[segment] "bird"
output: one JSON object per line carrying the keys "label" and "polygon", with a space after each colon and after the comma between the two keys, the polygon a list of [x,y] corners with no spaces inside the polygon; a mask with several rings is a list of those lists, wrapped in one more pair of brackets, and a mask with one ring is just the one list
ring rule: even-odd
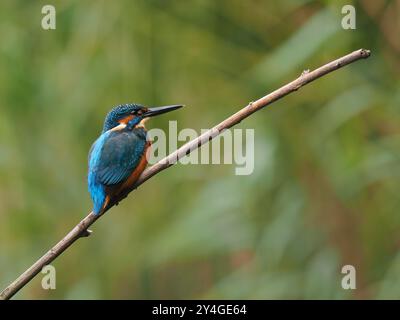
{"label": "bird", "polygon": [[151,143],[147,137],[147,130],[144,123],[151,117],[163,114],[183,107],[183,105],[171,105],[159,107],[147,107],[143,105],[134,103],[117,105],[106,116],[101,134],[93,144],[89,152],[88,161],[88,188],[93,204],[93,214],[97,215],[101,214],[111,201],[125,190],[134,184],[146,167],[148,162],[147,157]]}

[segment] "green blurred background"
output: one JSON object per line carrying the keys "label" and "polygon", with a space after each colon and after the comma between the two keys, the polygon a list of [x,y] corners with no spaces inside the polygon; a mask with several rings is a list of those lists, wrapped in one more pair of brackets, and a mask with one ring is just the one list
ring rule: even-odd
{"label": "green blurred background", "polygon": [[[15,297],[22,299],[48,299],[247,298],[262,299],[287,298],[345,299],[362,298],[400,298],[400,196],[400,85],[400,2],[379,0],[347,1],[239,1],[198,0],[194,1],[10,1],[0,3],[0,288],[5,287],[62,237],[90,211],[91,203],[86,186],[87,152],[100,131],[105,114],[114,105],[130,102],[158,105],[183,103],[187,106],[172,116],[178,120],[178,128],[209,128],[241,107],[300,75],[303,70],[312,69],[361,47],[371,49],[372,56],[333,73],[303,88],[244,121],[237,128],[255,128],[255,170],[251,176],[235,176],[235,165],[177,165],[151,179],[95,224],[91,238],[80,240],[53,263],[57,271],[57,290],[42,290],[40,274]],[[57,30],[41,29],[42,6],[51,3],[57,10]],[[341,9],[346,3],[356,6],[357,30],[343,30]],[[341,268],[348,264],[354,265],[357,272],[357,290],[343,290]],[[149,122],[148,128],[167,128],[170,115]]]}

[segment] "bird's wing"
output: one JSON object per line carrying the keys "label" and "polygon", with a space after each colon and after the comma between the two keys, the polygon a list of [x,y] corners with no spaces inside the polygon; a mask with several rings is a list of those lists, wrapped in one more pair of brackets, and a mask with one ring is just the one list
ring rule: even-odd
{"label": "bird's wing", "polygon": [[89,168],[95,175],[97,181],[105,185],[113,185],[118,184],[126,180],[137,166],[145,152],[146,140],[131,131],[124,132],[117,131],[104,134],[104,137],[100,137],[95,143],[91,149],[89,156]]}

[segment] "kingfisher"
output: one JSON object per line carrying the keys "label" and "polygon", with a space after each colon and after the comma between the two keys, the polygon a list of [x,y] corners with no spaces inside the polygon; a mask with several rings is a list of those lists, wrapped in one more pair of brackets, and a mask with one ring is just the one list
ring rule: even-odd
{"label": "kingfisher", "polygon": [[93,213],[98,216],[105,209],[112,199],[134,184],[146,167],[148,162],[147,159],[148,153],[151,143],[147,138],[147,131],[145,127],[145,122],[151,117],[175,110],[181,108],[183,105],[173,105],[151,108],[138,104],[131,103],[119,105],[113,108],[106,116],[102,132],[92,146],[89,152],[88,163],[88,188],[93,204]]}

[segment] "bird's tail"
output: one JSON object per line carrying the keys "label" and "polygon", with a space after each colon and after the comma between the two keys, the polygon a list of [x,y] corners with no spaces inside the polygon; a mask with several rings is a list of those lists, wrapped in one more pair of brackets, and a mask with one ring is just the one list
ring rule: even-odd
{"label": "bird's tail", "polygon": [[93,213],[96,215],[100,214],[103,210],[106,199],[106,195],[105,188],[102,184],[96,183],[96,182],[93,176],[89,174],[88,181],[88,186],[89,190],[93,203]]}

